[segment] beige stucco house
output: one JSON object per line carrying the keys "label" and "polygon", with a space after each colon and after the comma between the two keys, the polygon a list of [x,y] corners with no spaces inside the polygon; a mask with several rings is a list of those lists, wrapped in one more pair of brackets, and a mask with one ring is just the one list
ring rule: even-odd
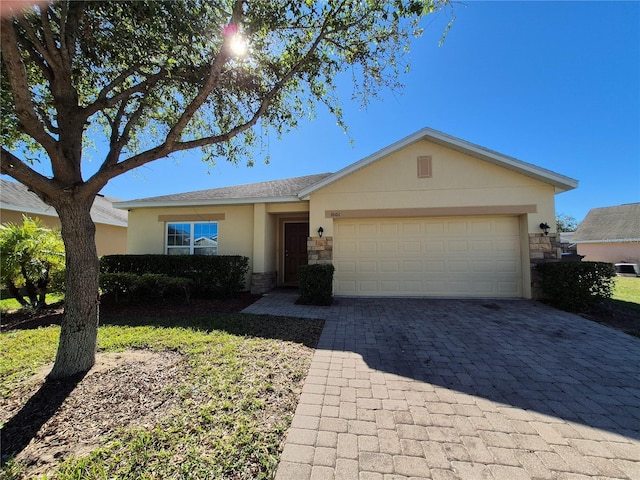
{"label": "beige stucco house", "polygon": [[[38,218],[48,227],[54,229],[60,229],[60,221],[54,208],[46,204],[25,186],[16,182],[0,179],[0,223],[9,223],[22,224],[23,214],[33,218]],[[95,200],[91,210],[91,215],[96,227],[96,245],[99,256],[111,254],[121,254],[126,253],[127,243],[127,212],[113,207],[113,202],[119,199],[98,195]]]}
{"label": "beige stucco house", "polygon": [[[115,203],[115,207],[129,210],[128,254],[157,253],[209,253],[245,255],[251,259],[251,274],[246,286],[259,294],[279,285],[295,284],[297,266],[308,263],[334,263],[334,294],[352,296],[532,297],[532,264],[557,258],[561,253],[555,241],[555,194],[576,188],[577,181],[434,130],[425,128],[335,173],[330,173]],[[215,243],[215,251],[202,252],[193,239],[202,238],[203,230]],[[552,227],[547,236],[540,227],[541,223]]]}
{"label": "beige stucco house", "polygon": [[577,251],[579,255],[583,255],[585,261],[599,261],[613,263],[626,263],[640,265],[640,203],[632,203],[623,205],[591,209],[576,230],[571,240],[577,244]]}

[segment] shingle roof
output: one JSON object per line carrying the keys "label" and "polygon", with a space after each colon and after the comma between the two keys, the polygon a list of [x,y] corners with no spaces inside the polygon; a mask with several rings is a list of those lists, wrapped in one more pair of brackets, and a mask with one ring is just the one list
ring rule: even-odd
{"label": "shingle roof", "polygon": [[640,241],[640,203],[633,203],[616,206],[591,209],[585,218],[578,227],[573,237],[573,242],[578,243],[601,242],[609,242]]}
{"label": "shingle roof", "polygon": [[[19,183],[7,180],[0,179],[0,205],[2,209],[56,217],[58,216],[54,208],[41,201],[34,193],[29,191],[27,187]],[[92,219],[96,223],[126,227],[128,219],[128,212],[114,208],[112,204],[120,200],[112,197],[97,195],[91,210]]]}
{"label": "shingle roof", "polygon": [[557,193],[576,188],[578,184],[576,180],[499,153],[429,128],[424,128],[395,143],[336,172],[264,182],[146,198],[116,203],[114,207],[123,209],[130,208],[161,207],[168,206],[188,206],[266,202],[282,202],[308,200],[310,194],[333,182],[418,141],[425,140],[450,148],[552,185]]}
{"label": "shingle roof", "polygon": [[297,193],[302,189],[322,180],[332,174],[325,173],[285,179],[247,184],[175,194],[152,197],[116,203],[116,208],[126,208],[150,206],[187,205],[202,205],[210,203],[223,203],[228,200],[237,203],[245,200],[249,202],[261,199],[273,201],[277,199],[284,200],[298,200]]}

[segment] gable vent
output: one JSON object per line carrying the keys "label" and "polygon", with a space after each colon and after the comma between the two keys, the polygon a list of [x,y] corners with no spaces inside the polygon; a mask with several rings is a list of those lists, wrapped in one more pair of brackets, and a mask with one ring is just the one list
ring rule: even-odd
{"label": "gable vent", "polygon": [[417,158],[417,174],[418,178],[432,178],[432,156],[421,156]]}

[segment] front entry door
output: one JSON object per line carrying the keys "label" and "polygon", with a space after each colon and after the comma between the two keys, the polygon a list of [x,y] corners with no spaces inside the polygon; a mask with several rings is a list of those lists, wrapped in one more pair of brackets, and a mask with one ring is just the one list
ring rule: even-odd
{"label": "front entry door", "polygon": [[285,250],[284,255],[284,284],[293,284],[297,283],[297,270],[300,265],[305,265],[308,263],[307,248],[307,241],[309,230],[309,223],[284,223],[284,246]]}

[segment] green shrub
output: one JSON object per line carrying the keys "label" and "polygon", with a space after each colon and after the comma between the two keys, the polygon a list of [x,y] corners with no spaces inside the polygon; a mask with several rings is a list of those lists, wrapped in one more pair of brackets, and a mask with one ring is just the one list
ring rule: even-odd
{"label": "green shrub", "polygon": [[310,305],[331,305],[333,301],[332,290],[332,286],[334,266],[330,264],[317,264],[313,265],[304,265],[299,267],[298,272],[298,276],[300,296],[299,303]]}
{"label": "green shrub", "polygon": [[245,289],[245,277],[249,268],[248,258],[241,256],[209,256],[187,255],[108,255],[100,258],[100,269],[102,273],[130,273],[141,275],[149,273],[166,275],[172,277],[187,278],[192,280],[191,293],[197,297],[209,296],[226,298],[233,296]]}
{"label": "green shrub", "polygon": [[169,297],[178,297],[188,302],[190,296],[191,280],[186,278],[172,277],[162,274],[144,274],[140,275],[132,273],[102,273],[100,276],[100,286],[103,295],[108,299],[112,299],[116,302],[127,301],[137,301],[157,299],[163,299]]}
{"label": "green shrub", "polygon": [[65,249],[59,230],[52,230],[44,225],[40,219],[23,216],[22,224],[7,223],[0,225],[0,282],[5,285],[8,291],[22,306],[37,309],[46,305],[46,294],[51,287],[60,288],[60,282],[52,286],[52,279],[57,279],[64,276],[65,262]]}
{"label": "green shrub", "polygon": [[610,298],[614,287],[615,268],[613,264],[602,262],[559,262],[540,264],[536,267],[541,276],[543,297],[553,305],[564,310],[575,312],[588,311],[596,305]]}

